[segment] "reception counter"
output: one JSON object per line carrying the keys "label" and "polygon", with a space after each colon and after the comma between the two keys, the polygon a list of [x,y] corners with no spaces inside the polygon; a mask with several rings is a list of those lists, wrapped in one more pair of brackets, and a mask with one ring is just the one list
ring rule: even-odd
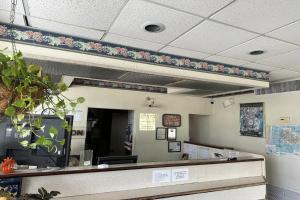
{"label": "reception counter", "polygon": [[260,157],[241,157],[233,161],[213,159],[209,160],[192,160],[144,163],[117,165],[109,166],[105,168],[91,167],[70,167],[61,169],[57,168],[47,169],[41,169],[18,171],[12,174],[6,175],[1,174],[0,178],[17,177],[22,177],[23,181],[22,188],[22,193],[35,193],[39,187],[43,187],[50,191],[55,190],[60,191],[61,194],[58,199],[73,200],[89,200],[93,199],[106,200],[129,199],[187,199],[189,200],[202,198],[207,199],[228,199],[232,200],[244,198],[245,200],[264,199],[266,190],[264,158]]}

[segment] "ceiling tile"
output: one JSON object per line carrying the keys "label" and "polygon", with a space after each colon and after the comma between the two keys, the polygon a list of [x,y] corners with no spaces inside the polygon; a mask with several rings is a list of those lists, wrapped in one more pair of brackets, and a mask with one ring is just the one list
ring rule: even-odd
{"label": "ceiling tile", "polygon": [[198,51],[213,53],[217,53],[246,41],[257,36],[257,35],[249,32],[238,29],[218,23],[210,21],[205,21],[194,28],[190,31],[174,41],[169,45]]}
{"label": "ceiling tile", "polygon": [[[0,10],[4,10],[9,11],[11,10],[11,0],[1,0],[0,3]],[[20,14],[24,14],[25,12],[24,13],[24,8],[21,0],[19,0],[18,2],[17,0],[16,12]]]}
{"label": "ceiling tile", "polygon": [[300,49],[296,49],[298,50],[291,51],[287,53],[279,55],[266,58],[258,61],[260,63],[269,65],[274,66],[293,69],[299,71],[300,71]]}
{"label": "ceiling tile", "polygon": [[278,68],[266,65],[264,65],[257,63],[249,63],[251,62],[247,63],[241,66],[243,66],[243,67],[252,69],[266,71],[268,72],[280,69]]}
{"label": "ceiling tile", "polygon": [[35,17],[47,19],[59,22],[90,28],[98,29],[103,30],[107,30],[122,7],[126,0],[105,0],[97,1],[87,0],[89,1],[76,0],[72,1],[68,0],[50,0],[52,1],[44,0],[38,0],[40,1],[32,0],[28,0],[30,15]]}
{"label": "ceiling tile", "polygon": [[283,70],[272,71],[270,74],[270,80],[271,82],[275,81],[288,80],[299,78],[300,78],[300,72],[298,72],[286,70],[283,69]]}
{"label": "ceiling tile", "polygon": [[[9,23],[10,23],[10,15],[9,11],[4,10],[0,10],[0,22]],[[16,13],[15,17],[14,24],[19,25],[20,25],[24,26],[25,24],[23,16],[23,14],[20,14]]]}
{"label": "ceiling tile", "polygon": [[215,55],[212,56],[208,57],[204,60],[206,60],[220,63],[232,65],[236,65],[240,66],[250,62],[243,60],[242,60],[226,57]]}
{"label": "ceiling tile", "polygon": [[211,55],[206,53],[195,51],[184,49],[174,47],[170,46],[167,46],[165,47],[161,50],[160,51],[160,52],[165,53],[181,56],[186,57],[198,59],[202,59]]}
{"label": "ceiling tile", "polygon": [[288,25],[276,30],[269,33],[267,35],[277,38],[293,43],[298,44],[300,45],[300,35],[299,37],[300,29],[300,21],[298,21],[293,23],[289,25]]}
{"label": "ceiling tile", "polygon": [[156,51],[164,46],[163,44],[156,43],[142,40],[133,38],[131,38],[115,34],[109,33],[101,40],[108,42],[132,47],[145,49],[149,50]]}
{"label": "ceiling tile", "polygon": [[[200,22],[202,18],[191,15],[151,3],[144,1],[133,0],[128,2],[112,26],[109,32],[118,34],[133,38],[161,43],[165,44],[171,41],[187,30],[195,25]],[[160,23],[165,26],[165,30],[161,32],[157,33],[150,33],[144,30],[143,26],[148,23]]]}
{"label": "ceiling tile", "polygon": [[75,36],[85,38],[96,40],[101,40],[99,39],[103,36],[104,32],[96,30],[86,28],[70,25],[68,25],[51,21],[42,19],[39,19],[34,17],[30,17],[30,23],[33,27],[44,30],[49,31]]}
{"label": "ceiling tile", "polygon": [[[266,37],[261,36],[261,37],[256,38],[242,44],[229,49],[225,51],[218,54],[219,55],[231,57],[245,60],[254,61],[271,56],[276,55],[290,51],[299,48],[295,45],[294,45],[274,39]],[[251,55],[248,53],[255,50],[261,50],[265,51],[265,53],[260,55]]]}
{"label": "ceiling tile", "polygon": [[216,0],[212,1],[210,0],[204,0],[198,1],[200,0],[183,0],[185,1],[179,0],[151,0],[152,2],[156,2],[165,5],[181,10],[198,15],[206,17],[212,14],[223,7],[232,2],[234,0]]}
{"label": "ceiling tile", "polygon": [[212,18],[229,24],[245,28],[246,29],[261,33],[264,33],[275,29],[299,19],[300,17],[300,0],[288,0],[290,1],[282,0],[238,0],[213,16]]}

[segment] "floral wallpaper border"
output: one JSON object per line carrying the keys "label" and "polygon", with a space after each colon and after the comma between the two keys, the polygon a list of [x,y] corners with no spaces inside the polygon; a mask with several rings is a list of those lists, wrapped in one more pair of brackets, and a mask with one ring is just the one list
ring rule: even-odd
{"label": "floral wallpaper border", "polygon": [[101,56],[105,56],[139,62],[143,62],[153,64],[176,68],[185,70],[189,70],[219,74],[259,80],[268,81],[268,72],[261,71],[230,65],[183,57],[145,50],[108,43],[91,40],[55,33],[39,30],[33,28],[18,26],[14,26],[12,32],[9,24],[0,23],[0,40],[10,40],[12,36],[17,42],[26,43],[54,48],[65,49],[85,53]]}
{"label": "floral wallpaper border", "polygon": [[148,86],[144,85],[127,83],[115,82],[111,81],[95,80],[80,78],[75,78],[72,83],[72,85],[76,85],[91,86],[104,88],[119,89],[130,90],[147,92],[160,93],[167,93],[167,88],[163,87]]}

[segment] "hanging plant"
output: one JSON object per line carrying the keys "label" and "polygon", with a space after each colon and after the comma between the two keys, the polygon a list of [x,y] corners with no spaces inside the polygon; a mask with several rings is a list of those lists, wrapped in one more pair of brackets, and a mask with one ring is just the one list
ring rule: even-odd
{"label": "hanging plant", "polygon": [[[51,113],[62,119],[62,127],[70,132],[71,128],[70,125],[65,118],[68,106],[74,110],[78,103],[84,103],[84,98],[80,97],[74,100],[68,98],[61,93],[67,91],[67,86],[63,82],[55,83],[51,80],[51,77],[43,73],[41,67],[35,64],[27,65],[20,51],[11,56],[5,54],[0,52],[0,73],[1,77],[0,82],[0,118],[5,116],[10,118],[13,126],[19,134],[19,141],[22,146],[26,148],[30,148],[34,149],[38,146],[44,147],[48,149],[48,151],[55,151],[57,148],[56,144],[63,145],[66,141],[57,139],[58,131],[54,126],[49,127],[48,133],[45,133],[45,125],[43,125],[42,117],[37,117],[32,114],[39,105],[42,109],[42,113]],[[36,135],[37,140],[31,143],[24,139],[32,134]]]}

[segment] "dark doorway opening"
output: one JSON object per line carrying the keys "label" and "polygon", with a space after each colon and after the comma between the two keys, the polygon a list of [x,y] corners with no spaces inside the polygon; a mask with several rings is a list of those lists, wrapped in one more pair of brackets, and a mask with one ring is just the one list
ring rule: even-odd
{"label": "dark doorway opening", "polygon": [[132,111],[125,110],[107,109],[89,108],[88,110],[87,131],[87,135],[85,145],[85,149],[89,149],[93,150],[93,165],[97,164],[97,157],[118,156],[131,155],[131,149],[125,148],[126,147],[125,143],[131,142],[131,127],[130,118]]}

